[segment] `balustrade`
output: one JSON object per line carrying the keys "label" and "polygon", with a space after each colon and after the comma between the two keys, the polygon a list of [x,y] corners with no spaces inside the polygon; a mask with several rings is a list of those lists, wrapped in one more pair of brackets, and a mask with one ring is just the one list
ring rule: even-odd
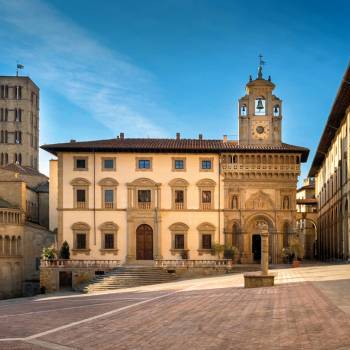
{"label": "balustrade", "polygon": [[20,209],[0,209],[0,223],[7,224],[13,224],[17,225],[25,223],[24,222],[24,215],[21,211]]}
{"label": "balustrade", "polygon": [[62,267],[73,268],[87,268],[91,267],[96,268],[113,268],[117,267],[121,265],[121,261],[119,260],[92,260],[72,259],[55,259],[51,260],[41,260],[41,267],[62,268]]}
{"label": "balustrade", "polygon": [[212,259],[190,260],[185,260],[187,259],[179,260],[174,260],[176,259],[169,260],[161,259],[159,260],[155,260],[154,262],[155,266],[160,267],[215,267],[222,266],[231,267],[232,265],[232,260],[230,259]]}

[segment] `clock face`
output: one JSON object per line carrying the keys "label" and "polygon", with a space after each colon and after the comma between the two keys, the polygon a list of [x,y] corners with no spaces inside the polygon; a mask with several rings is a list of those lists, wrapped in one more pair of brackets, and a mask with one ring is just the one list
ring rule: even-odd
{"label": "clock face", "polygon": [[260,125],[256,127],[256,131],[259,135],[260,134],[264,133],[265,130],[263,126]]}
{"label": "clock face", "polygon": [[270,130],[269,125],[270,124],[266,121],[257,121],[253,123],[252,128],[252,133],[251,131],[252,136],[256,139],[263,140],[268,138]]}

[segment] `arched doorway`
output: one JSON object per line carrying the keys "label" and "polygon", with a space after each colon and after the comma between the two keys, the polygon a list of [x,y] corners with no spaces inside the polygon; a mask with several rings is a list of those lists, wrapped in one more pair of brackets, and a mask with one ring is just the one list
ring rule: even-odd
{"label": "arched doorway", "polygon": [[243,238],[243,250],[244,263],[259,263],[261,259],[261,241],[260,230],[259,226],[262,222],[268,225],[269,237],[269,258],[270,262],[274,263],[278,262],[279,243],[277,240],[275,226],[273,220],[269,216],[261,213],[250,216],[247,220],[244,226],[244,232],[246,233]]}
{"label": "arched doorway", "polygon": [[139,260],[153,260],[153,230],[149,225],[143,224],[137,228],[136,233],[136,259]]}

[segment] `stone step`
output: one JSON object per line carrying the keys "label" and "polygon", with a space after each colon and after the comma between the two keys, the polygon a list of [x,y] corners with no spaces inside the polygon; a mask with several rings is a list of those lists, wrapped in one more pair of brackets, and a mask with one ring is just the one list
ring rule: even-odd
{"label": "stone step", "polygon": [[111,290],[116,289],[163,283],[175,281],[177,278],[175,274],[170,274],[160,267],[148,266],[123,266],[115,269],[116,270],[111,271],[104,275],[95,276],[90,282],[80,286],[79,290],[87,293],[95,291]]}

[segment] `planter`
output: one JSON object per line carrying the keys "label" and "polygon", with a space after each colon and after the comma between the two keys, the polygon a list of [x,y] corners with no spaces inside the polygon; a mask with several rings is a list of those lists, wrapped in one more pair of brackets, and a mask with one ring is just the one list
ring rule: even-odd
{"label": "planter", "polygon": [[300,267],[301,262],[298,260],[293,260],[292,265],[293,269],[294,268]]}

